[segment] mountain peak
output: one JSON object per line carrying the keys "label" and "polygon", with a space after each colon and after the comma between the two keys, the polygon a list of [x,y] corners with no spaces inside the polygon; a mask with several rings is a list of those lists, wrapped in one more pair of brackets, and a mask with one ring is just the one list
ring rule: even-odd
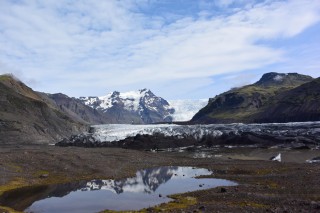
{"label": "mountain peak", "polygon": [[49,94],[49,96],[52,96],[58,98],[68,98],[70,97],[62,93],[55,93],[53,94]]}
{"label": "mountain peak", "polygon": [[13,80],[19,82],[21,82],[18,78],[11,73],[8,73],[0,75],[0,81],[9,80]]}
{"label": "mountain peak", "polygon": [[88,98],[84,97],[80,98],[82,102],[91,107],[99,110],[111,117],[113,116],[116,123],[120,122],[123,123],[145,123],[166,122],[172,121],[172,117],[170,116],[173,112],[173,109],[170,107],[168,102],[162,98],[157,96],[150,91],[150,89],[145,88],[137,91],[120,92],[116,91],[109,93],[105,96],[98,97],[94,98]]}
{"label": "mountain peak", "polygon": [[141,89],[139,91],[140,93],[145,92],[151,92],[151,90],[146,88]]}
{"label": "mountain peak", "polygon": [[271,72],[263,75],[259,81],[255,83],[255,85],[262,86],[296,86],[301,84],[306,83],[314,79],[310,76],[300,74],[296,73],[283,73]]}
{"label": "mountain peak", "polygon": [[118,97],[120,94],[120,92],[116,91],[115,91],[111,93],[111,97]]}
{"label": "mountain peak", "polygon": [[16,92],[27,97],[37,100],[42,100],[42,98],[29,87],[12,74],[2,74],[4,75],[0,75],[0,82],[4,85],[12,89]]}

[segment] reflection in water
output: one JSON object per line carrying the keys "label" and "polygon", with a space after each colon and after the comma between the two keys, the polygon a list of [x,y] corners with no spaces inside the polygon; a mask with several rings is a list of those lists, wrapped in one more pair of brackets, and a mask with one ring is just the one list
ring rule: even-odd
{"label": "reflection in water", "polygon": [[165,196],[172,194],[203,189],[212,188],[218,186],[236,185],[236,183],[230,181],[219,179],[207,178],[195,179],[194,177],[201,175],[208,175],[212,173],[206,169],[197,169],[189,167],[160,167],[149,169],[141,170],[136,173],[136,177],[119,180],[100,180],[82,181],[74,183],[23,188],[6,193],[0,198],[0,204],[12,207],[17,210],[24,210],[27,212],[95,212],[107,209],[114,210],[137,210],[170,201],[171,199]]}

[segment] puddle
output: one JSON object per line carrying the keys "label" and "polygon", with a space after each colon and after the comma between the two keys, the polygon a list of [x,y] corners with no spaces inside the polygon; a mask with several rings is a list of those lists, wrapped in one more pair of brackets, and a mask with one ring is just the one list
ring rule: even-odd
{"label": "puddle", "polygon": [[163,167],[147,169],[138,171],[136,177],[118,180],[101,180],[81,181],[72,183],[53,185],[30,187],[23,188],[4,193],[0,200],[0,204],[21,211],[38,213],[63,212],[98,212],[104,210],[137,210],[168,202],[172,200],[167,195],[217,187],[218,186],[229,186],[238,185],[234,182],[222,179],[208,178],[203,178],[195,179],[196,176],[213,174],[209,170],[189,167],[177,167],[172,166],[168,167]]}

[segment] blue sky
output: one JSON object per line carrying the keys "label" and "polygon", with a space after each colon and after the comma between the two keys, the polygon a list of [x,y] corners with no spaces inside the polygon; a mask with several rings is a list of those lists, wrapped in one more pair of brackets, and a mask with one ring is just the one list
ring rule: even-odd
{"label": "blue sky", "polygon": [[61,92],[73,97],[86,96],[101,96],[115,90],[121,91],[136,90],[142,88],[150,88],[154,93],[167,99],[195,99],[212,97],[231,88],[251,83],[258,80],[264,72],[297,72],[315,77],[320,77],[320,0],[283,0],[279,1],[267,0],[263,1],[245,0],[133,0],[45,0],[1,0],[0,5],[0,73],[12,73],[35,90],[52,93]]}

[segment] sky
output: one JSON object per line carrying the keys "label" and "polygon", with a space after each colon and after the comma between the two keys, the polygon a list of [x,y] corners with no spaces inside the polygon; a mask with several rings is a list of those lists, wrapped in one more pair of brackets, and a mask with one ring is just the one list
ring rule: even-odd
{"label": "sky", "polygon": [[0,0],[0,73],[12,73],[35,90],[51,93],[61,92],[73,97],[86,96],[102,96],[115,90],[120,92],[149,88],[157,95],[169,100],[176,99],[196,99],[212,97],[231,88],[255,82],[266,72],[279,72],[283,73],[296,72],[320,78],[320,0],[314,0],[57,0]]}

